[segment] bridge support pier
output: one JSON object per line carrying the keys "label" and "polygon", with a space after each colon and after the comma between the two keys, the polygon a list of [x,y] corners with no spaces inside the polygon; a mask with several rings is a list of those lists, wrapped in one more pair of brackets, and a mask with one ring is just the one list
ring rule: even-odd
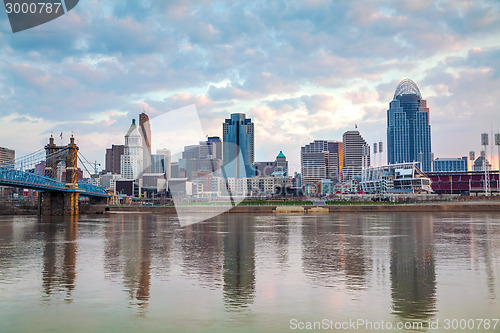
{"label": "bridge support pier", "polygon": [[79,204],[78,200],[79,194],[78,192],[62,192],[48,191],[41,193],[40,212],[42,216],[61,216],[65,215],[69,216],[78,215],[79,213]]}
{"label": "bridge support pier", "polygon": [[83,214],[104,214],[107,202],[107,198],[103,197],[89,197],[89,201],[87,202],[82,202],[82,204],[80,208],[80,212]]}

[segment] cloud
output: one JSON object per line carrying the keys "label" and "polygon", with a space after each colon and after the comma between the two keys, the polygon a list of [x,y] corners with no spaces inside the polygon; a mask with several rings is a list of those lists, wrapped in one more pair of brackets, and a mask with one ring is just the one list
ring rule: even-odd
{"label": "cloud", "polygon": [[[47,130],[78,131],[79,138],[97,152],[99,141],[103,146],[93,159],[103,159],[105,145],[110,145],[112,140],[122,141],[131,119],[144,110],[153,116],[191,104],[197,105],[204,130],[221,136],[221,124],[232,112],[245,112],[258,122],[256,145],[260,159],[274,156],[281,146],[286,148],[290,159],[296,158],[297,147],[316,138],[338,138],[356,122],[368,140],[379,140],[385,129],[385,112],[400,78],[414,78],[429,103],[436,153],[450,148],[442,140],[453,131],[475,132],[494,115],[499,95],[499,63],[500,3],[493,1],[362,1],[350,2],[312,1],[265,1],[220,3],[212,1],[104,1],[83,2],[68,14],[47,24],[13,35],[5,24],[0,35],[0,118],[8,120],[9,130],[22,131],[24,123],[37,122],[43,130],[31,132],[37,137],[31,149],[36,150]],[[471,135],[461,135],[461,140],[475,140]],[[18,145],[7,138],[4,145]],[[449,151],[458,154],[459,147]]]}
{"label": "cloud", "polygon": [[356,89],[351,89],[347,91],[343,94],[345,98],[349,100],[354,104],[361,104],[366,103],[372,101],[376,101],[378,98],[378,93],[376,92],[370,91],[370,89],[364,85]]}

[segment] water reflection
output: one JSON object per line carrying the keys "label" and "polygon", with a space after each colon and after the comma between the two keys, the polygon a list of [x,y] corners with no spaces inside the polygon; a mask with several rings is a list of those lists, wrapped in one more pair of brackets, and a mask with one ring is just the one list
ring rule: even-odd
{"label": "water reflection", "polygon": [[329,222],[327,216],[319,216],[312,219],[306,219],[302,227],[302,265],[304,273],[315,284],[330,287],[337,286],[342,278],[338,273],[345,267],[344,235],[339,224]]}
{"label": "water reflection", "polygon": [[224,300],[227,306],[232,309],[242,309],[252,303],[255,293],[255,235],[254,224],[251,216],[241,215],[229,216],[231,215],[221,215],[216,220],[223,225],[224,237],[224,269],[223,273],[224,279]]}
{"label": "water reflection", "polygon": [[365,235],[365,229],[366,217],[355,215],[345,220],[345,216],[340,218],[339,226],[342,254],[343,252],[343,267],[346,277],[346,284],[348,288],[355,289],[361,289],[365,287],[367,274],[371,269],[371,262],[370,258],[371,246],[366,237],[362,237]]}
{"label": "water reflection", "polygon": [[448,248],[453,247],[454,251],[443,255],[445,262],[461,259],[459,264],[462,269],[467,269],[477,271],[484,270],[485,274],[488,291],[488,295],[490,299],[496,299],[496,276],[495,271],[496,265],[494,252],[495,254],[500,248],[499,240],[491,236],[500,234],[500,227],[497,220],[490,215],[487,215],[478,220],[477,216],[469,214],[452,213],[440,219],[441,221],[437,226],[435,232],[436,241],[442,244],[444,248]]}
{"label": "water reflection", "polygon": [[105,248],[104,252],[105,256],[104,264],[105,271],[111,277],[122,274],[122,278],[124,290],[128,293],[131,304],[136,304],[142,312],[147,306],[150,296],[151,270],[151,258],[152,236],[156,231],[155,225],[149,215],[146,219],[143,215],[135,214],[130,216],[112,216],[106,229],[105,234]]}
{"label": "water reflection", "polygon": [[76,269],[77,246],[78,226],[78,217],[74,216],[68,219],[64,219],[60,217],[44,217],[39,225],[39,231],[43,236],[43,260],[42,283],[44,292],[48,296],[58,291],[66,291],[66,296],[65,301],[72,302],[71,292],[75,289]]}
{"label": "water reflection", "polygon": [[424,320],[430,318],[436,311],[436,272],[435,267],[433,219],[431,215],[415,215],[405,216],[404,220],[401,215],[393,215],[390,220],[391,226],[391,250],[390,265],[391,287],[394,313],[403,319],[415,319]]}
{"label": "water reflection", "polygon": [[[453,314],[455,310],[463,316],[468,315],[473,307],[479,313],[494,315],[498,307],[498,277],[500,265],[500,220],[496,214],[357,214],[282,216],[226,214],[182,229],[174,217],[148,214],[116,214],[103,217],[55,218],[39,220],[31,217],[0,217],[0,310],[31,300],[31,312],[37,313],[41,294],[45,305],[50,303],[52,311],[77,309],[96,301],[112,314],[128,311],[140,315],[133,318],[196,318],[201,323],[222,318],[238,326],[239,320],[258,321],[279,318],[279,323],[287,323],[293,315],[332,317],[332,313],[341,319],[375,313],[385,320],[423,320]],[[0,311],[0,321],[9,317]],[[263,328],[255,324],[253,332]]]}
{"label": "water reflection", "polygon": [[304,273],[316,284],[328,287],[346,287],[353,290],[364,289],[366,277],[372,263],[368,260],[370,247],[364,236],[364,218],[353,215],[340,215],[334,220],[329,216],[318,216],[311,219],[306,219],[302,229],[302,262]]}
{"label": "water reflection", "polygon": [[186,276],[193,277],[202,285],[211,288],[217,288],[223,286],[222,277],[224,257],[223,244],[223,234],[221,224],[215,220],[213,223],[201,223],[189,225],[182,230],[178,230],[177,235],[182,241],[182,259],[183,271]]}

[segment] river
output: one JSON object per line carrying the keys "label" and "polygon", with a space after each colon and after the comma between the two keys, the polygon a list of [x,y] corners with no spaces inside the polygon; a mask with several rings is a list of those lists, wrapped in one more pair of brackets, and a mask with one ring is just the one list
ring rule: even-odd
{"label": "river", "polygon": [[[446,332],[446,325],[467,325],[475,331],[500,332],[500,323],[493,327],[500,316],[500,215],[496,213],[359,213],[355,214],[293,215],[260,215],[226,214],[198,224],[181,227],[175,216],[147,214],[117,214],[93,216],[39,218],[35,216],[0,216],[0,332],[290,332],[320,324],[325,331],[372,331],[378,326],[380,331],[403,331],[395,325],[406,325],[407,331]],[[489,330],[484,324],[490,319]]]}

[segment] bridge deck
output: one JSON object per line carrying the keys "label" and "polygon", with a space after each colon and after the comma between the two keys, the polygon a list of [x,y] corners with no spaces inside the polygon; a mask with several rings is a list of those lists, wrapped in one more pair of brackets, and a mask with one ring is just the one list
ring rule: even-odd
{"label": "bridge deck", "polygon": [[107,194],[105,188],[82,182],[78,182],[78,189],[72,189],[65,187],[65,184],[52,178],[31,173],[0,166],[0,185],[14,187],[31,189],[43,191],[77,192],[84,196],[109,197],[110,195]]}

